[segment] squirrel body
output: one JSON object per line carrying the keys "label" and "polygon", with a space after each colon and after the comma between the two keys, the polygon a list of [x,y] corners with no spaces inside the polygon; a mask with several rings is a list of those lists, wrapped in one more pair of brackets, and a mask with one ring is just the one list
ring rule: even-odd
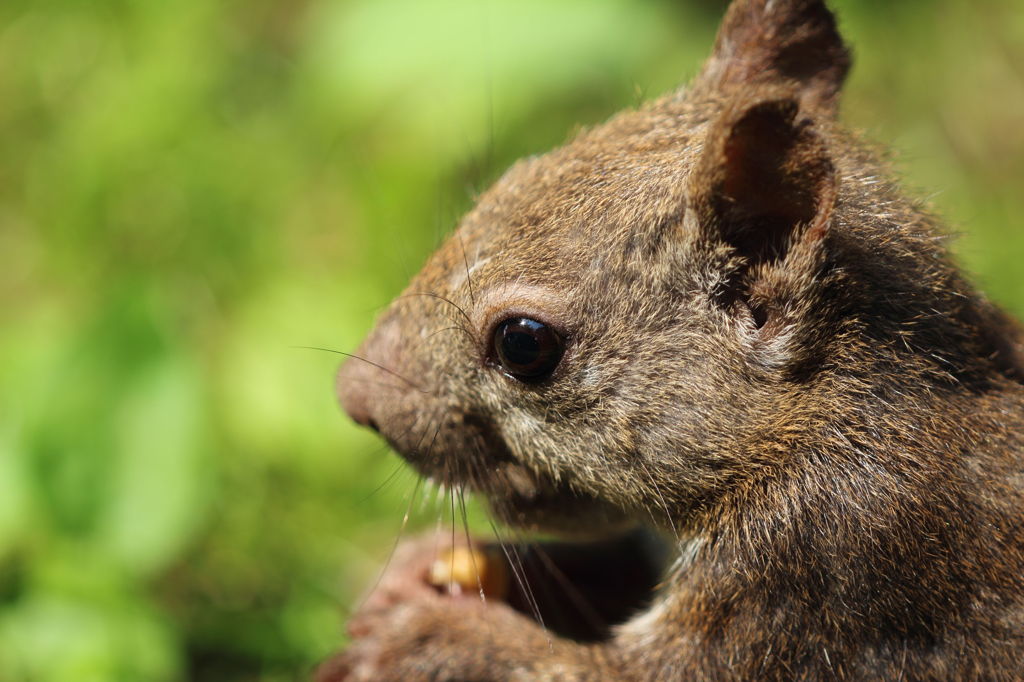
{"label": "squirrel body", "polygon": [[[1024,680],[1024,337],[1018,326],[967,283],[947,253],[938,221],[900,190],[882,159],[835,120],[838,98],[850,61],[831,14],[820,0],[734,0],[705,68],[689,87],[617,116],[549,154],[517,163],[489,190],[383,317],[338,379],[343,406],[356,421],[376,429],[426,477],[481,493],[499,518],[512,526],[599,539],[552,545],[518,567],[543,583],[557,573],[589,605],[575,626],[539,622],[546,605],[442,595],[422,578],[433,558],[423,543],[398,551],[387,574],[350,624],[353,643],[320,671],[321,680],[785,680],[797,679]],[[519,600],[545,601],[541,589]]]}

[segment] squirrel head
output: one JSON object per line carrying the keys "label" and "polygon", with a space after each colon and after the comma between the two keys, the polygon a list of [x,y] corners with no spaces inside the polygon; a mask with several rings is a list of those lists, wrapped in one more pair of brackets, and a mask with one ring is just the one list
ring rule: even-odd
{"label": "squirrel head", "polygon": [[892,292],[920,292],[920,306],[931,306],[955,277],[924,216],[879,178],[877,163],[834,123],[839,93],[851,61],[831,15],[821,0],[737,0],[731,5],[705,68],[691,86],[583,133],[559,150],[515,164],[487,193],[380,319],[354,359],[344,364],[337,380],[343,406],[356,421],[373,428],[426,476],[482,492],[500,517],[513,524],[565,531],[646,519],[677,528],[708,509],[737,481],[781,460],[813,416],[804,406],[815,385],[837,381],[831,371],[843,361],[866,369],[873,337],[892,332],[863,311],[889,304]]}

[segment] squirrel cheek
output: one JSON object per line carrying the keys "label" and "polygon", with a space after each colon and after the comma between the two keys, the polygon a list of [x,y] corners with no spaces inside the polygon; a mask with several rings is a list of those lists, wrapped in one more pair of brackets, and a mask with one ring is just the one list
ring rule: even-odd
{"label": "squirrel cheek", "polygon": [[506,483],[518,495],[526,499],[531,499],[536,497],[539,492],[535,482],[523,467],[513,464],[509,464],[504,467],[502,472]]}
{"label": "squirrel cheek", "polygon": [[581,370],[579,374],[579,382],[582,387],[587,388],[591,388],[600,384],[602,377],[602,373],[598,367],[590,365],[588,365]]}

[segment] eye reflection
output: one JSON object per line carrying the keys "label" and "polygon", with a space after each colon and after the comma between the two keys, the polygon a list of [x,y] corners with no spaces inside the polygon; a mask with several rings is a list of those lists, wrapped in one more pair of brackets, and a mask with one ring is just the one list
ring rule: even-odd
{"label": "eye reflection", "polygon": [[530,318],[520,317],[505,320],[496,327],[493,340],[493,349],[497,362],[507,374],[521,381],[538,381],[550,375],[558,365],[564,352],[564,341],[561,335],[549,325]]}

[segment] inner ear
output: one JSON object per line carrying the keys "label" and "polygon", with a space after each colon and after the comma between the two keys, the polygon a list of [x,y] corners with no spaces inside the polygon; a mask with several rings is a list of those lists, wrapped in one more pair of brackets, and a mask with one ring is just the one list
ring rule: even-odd
{"label": "inner ear", "polygon": [[709,135],[702,164],[694,180],[705,183],[697,192],[702,224],[712,238],[730,245],[749,267],[762,263],[782,260],[794,244],[801,241],[820,241],[824,235],[835,198],[835,173],[825,145],[810,119],[800,117],[800,107],[794,99],[769,99],[725,114]]}

